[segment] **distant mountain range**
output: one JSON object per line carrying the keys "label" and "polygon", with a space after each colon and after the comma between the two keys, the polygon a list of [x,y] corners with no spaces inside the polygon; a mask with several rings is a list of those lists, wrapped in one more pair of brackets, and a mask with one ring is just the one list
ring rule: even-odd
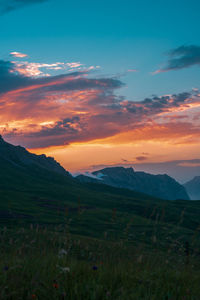
{"label": "distant mountain range", "polygon": [[192,200],[200,200],[200,176],[197,176],[195,177],[191,180],[184,184],[184,186],[187,191],[189,195]]}
{"label": "distant mountain range", "polygon": [[163,175],[154,175],[143,172],[135,172],[133,168],[115,167],[105,168],[91,173],[86,175],[78,175],[76,178],[82,182],[88,182],[93,183],[106,184],[114,187],[123,188],[140,192],[144,193],[163,199],[171,200],[180,199],[188,200],[190,199],[184,187],[176,181],[176,180],[165,174]]}
{"label": "distant mountain range", "polygon": [[[59,180],[65,182],[64,178],[69,180],[67,184],[71,185],[75,184],[79,189],[80,183],[98,183],[118,188],[122,188],[156,197],[162,199],[172,200],[179,199],[189,200],[189,197],[184,187],[172,178],[167,175],[153,175],[143,172],[136,172],[131,168],[116,167],[110,168],[106,168],[86,175],[79,175],[74,179],[71,174],[67,171],[52,157],[48,157],[44,154],[40,155],[32,154],[24,148],[20,146],[15,146],[6,142],[0,135],[0,164],[1,168],[0,177],[0,185],[6,184],[8,186],[13,182],[19,186],[31,176],[32,180],[37,180],[37,177],[47,178],[49,177],[54,178],[54,174],[62,175]],[[19,181],[21,177],[23,180]]]}

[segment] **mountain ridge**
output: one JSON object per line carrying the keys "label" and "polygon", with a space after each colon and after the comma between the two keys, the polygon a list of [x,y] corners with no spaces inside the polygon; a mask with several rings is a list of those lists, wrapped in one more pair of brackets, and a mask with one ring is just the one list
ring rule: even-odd
{"label": "mountain ridge", "polygon": [[23,147],[21,146],[15,146],[5,141],[1,135],[0,136],[0,157],[8,162],[13,165],[20,168],[29,167],[32,165],[51,171],[67,176],[71,177],[70,173],[63,168],[53,157],[48,157],[44,154],[38,155],[35,154],[30,152]]}
{"label": "mountain ridge", "polygon": [[[161,174],[155,175],[143,172],[135,172],[133,168],[115,167],[110,167],[98,170],[91,173],[92,176],[78,175],[76,178],[82,182],[101,183],[121,188],[126,188],[137,191],[145,193],[163,199],[173,200],[178,199],[183,199],[188,200],[190,199],[184,187],[180,184],[174,179],[166,174]],[[96,178],[92,177],[96,175]]]}
{"label": "mountain ridge", "polygon": [[21,146],[15,146],[5,141],[1,135],[0,138],[0,155],[1,163],[3,166],[2,160],[15,167],[16,168],[24,169],[33,174],[39,174],[46,170],[47,171],[57,173],[78,182],[87,183],[102,183],[117,188],[123,188],[138,192],[159,198],[161,199],[174,200],[178,199],[189,200],[189,197],[184,187],[182,186],[172,178],[166,174],[158,175],[154,175],[143,172],[135,172],[133,168],[115,167],[105,168],[91,173],[92,177],[80,175],[73,179],[72,175],[67,171],[52,157],[48,157],[44,154],[38,155],[31,153]]}

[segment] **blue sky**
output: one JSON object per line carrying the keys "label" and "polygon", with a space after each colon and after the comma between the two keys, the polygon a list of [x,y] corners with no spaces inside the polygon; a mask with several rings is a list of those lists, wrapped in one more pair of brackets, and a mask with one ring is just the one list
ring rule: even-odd
{"label": "blue sky", "polygon": [[200,31],[199,16],[200,2],[195,0],[185,1],[121,1],[77,1],[51,0],[43,3],[26,6],[0,16],[1,31],[0,36],[2,42],[0,53],[3,59],[8,58],[9,51],[18,51],[27,53],[32,61],[39,62],[72,61],[79,61],[87,65],[101,65],[101,70],[99,75],[104,74],[114,76],[125,72],[129,69],[137,69],[139,72],[127,73],[121,79],[127,86],[119,92],[130,100],[141,100],[154,94],[158,95],[181,92],[185,90],[190,90],[194,87],[199,87],[200,68],[196,66],[186,69],[152,76],[151,72],[155,71],[160,65],[166,61],[166,52],[182,45],[199,44]]}
{"label": "blue sky", "polygon": [[158,166],[165,168],[169,165],[175,176],[183,181],[187,174],[182,177],[182,168],[190,170],[190,176],[199,172],[200,122],[200,31],[199,20],[200,2],[196,0],[170,1],[154,0],[150,1],[106,0],[97,1],[87,0],[68,1],[64,0],[0,0],[0,38],[1,42],[0,55],[0,134],[11,143],[22,145],[35,152],[54,156],[69,171],[89,170],[100,165],[117,165],[149,167]]}

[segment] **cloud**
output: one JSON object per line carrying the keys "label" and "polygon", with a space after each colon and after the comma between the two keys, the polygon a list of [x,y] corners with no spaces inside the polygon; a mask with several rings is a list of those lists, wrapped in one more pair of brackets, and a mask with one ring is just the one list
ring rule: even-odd
{"label": "cloud", "polygon": [[18,52],[11,52],[10,55],[17,58],[22,58],[29,57],[27,56],[29,55]]}
{"label": "cloud", "polygon": [[[178,94],[147,98],[142,101],[130,101],[121,96],[116,95],[115,91],[125,85],[119,79],[106,77],[96,78],[89,70],[45,76],[45,73],[38,76],[33,72],[22,72],[18,63],[0,60],[0,133],[11,142],[16,142],[30,148],[37,148],[66,145],[67,144],[85,142],[109,138],[113,143],[148,140],[173,140],[173,143],[186,143],[199,139],[199,119],[194,118],[200,109],[200,96],[198,91],[186,92]],[[46,68],[56,68],[60,63],[45,64]],[[137,160],[143,160],[147,155],[140,155]],[[32,65],[36,67],[36,72],[38,65]]]}
{"label": "cloud", "polygon": [[192,45],[188,46],[181,46],[175,49],[171,50],[168,54],[169,59],[168,60],[167,65],[162,68],[154,72],[153,74],[157,74],[163,72],[171,71],[174,70],[178,70],[196,65],[200,65],[200,46]]}
{"label": "cloud", "polygon": [[16,71],[23,75],[31,77],[33,76],[37,77],[40,76],[50,76],[49,72],[52,71],[50,70],[56,71],[60,70],[73,72],[77,70],[78,71],[88,71],[95,70],[101,68],[98,66],[91,66],[87,67],[79,62],[66,62],[46,63],[39,63],[24,61],[13,61],[14,67]]}
{"label": "cloud", "polygon": [[[32,78],[28,76],[27,77],[27,72],[21,70],[24,68],[20,69],[20,65],[18,63],[7,61],[0,60],[0,94],[3,93],[13,90],[21,88],[30,87],[33,85],[41,84],[45,84],[49,83],[55,79],[54,76],[48,79],[46,77],[38,78]],[[73,74],[66,74],[64,75],[60,75],[56,77],[60,79],[68,77],[73,76]],[[33,67],[33,74],[35,69]]]}
{"label": "cloud", "polygon": [[196,167],[200,167],[200,160],[197,161],[199,162],[194,161],[190,161],[182,162],[179,163],[179,166],[186,167],[191,167],[195,168]]}
{"label": "cloud", "polygon": [[68,66],[73,69],[74,68],[76,68],[81,66],[83,65],[79,62],[73,62],[71,63],[67,63]]}
{"label": "cloud", "polygon": [[34,4],[38,4],[43,3],[48,1],[50,0],[1,0],[0,3],[0,13],[3,14],[9,13],[11,11],[28,6]]}
{"label": "cloud", "polygon": [[145,156],[140,156],[136,157],[136,160],[139,161],[143,161],[147,159],[147,157]]}
{"label": "cloud", "polygon": [[127,72],[138,72],[138,70],[136,69],[128,69]]}
{"label": "cloud", "polygon": [[[81,89],[81,84],[84,89],[86,84],[91,87],[94,85],[99,84],[103,86],[115,84],[121,84],[118,80],[107,79],[104,83],[104,79],[96,80],[88,80],[84,77],[85,71],[79,71],[68,74],[62,74],[54,76],[46,76],[49,75],[45,72],[41,72],[40,68],[43,68],[56,70],[58,66],[62,66],[65,64],[60,62],[49,64],[40,63],[18,62],[12,62],[8,61],[0,60],[0,94],[15,89],[28,87],[31,88],[31,86],[40,85],[36,87],[40,88],[43,83],[46,90],[66,89],[66,84],[71,89],[77,89],[77,85],[80,85],[79,89]],[[71,79],[79,76],[82,76],[78,81],[70,80]]]}
{"label": "cloud", "polygon": [[20,74],[30,77],[35,76],[49,76],[49,74],[42,71],[41,70],[41,69],[50,70],[62,70],[65,64],[61,62],[54,63],[50,64],[42,63],[31,63],[26,61],[24,62],[13,62],[15,65],[15,71],[16,71]]}

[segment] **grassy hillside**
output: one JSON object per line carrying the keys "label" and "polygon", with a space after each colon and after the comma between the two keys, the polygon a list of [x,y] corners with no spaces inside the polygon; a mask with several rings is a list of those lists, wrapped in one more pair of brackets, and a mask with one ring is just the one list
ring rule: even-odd
{"label": "grassy hillside", "polygon": [[178,299],[200,299],[199,279],[200,275],[199,270],[200,240],[199,236],[200,210],[200,201],[166,201],[150,197],[144,194],[97,184],[81,184],[71,177],[61,175],[33,166],[14,167],[5,160],[0,159],[0,245],[1,249],[0,270],[0,299],[16,300],[29,299],[40,299],[101,300],[110,299],[115,300],[134,299],[163,299],[167,300]]}
{"label": "grassy hillside", "polygon": [[75,234],[80,234],[88,236],[103,238],[108,235],[111,239],[119,238],[128,239],[134,243],[139,242],[144,242],[148,244],[154,236],[160,240],[161,246],[168,242],[170,239],[178,237],[182,240],[191,240],[193,235],[196,235],[200,222],[200,201],[167,201],[154,198],[143,194],[130,191],[97,184],[81,184],[71,177],[61,175],[33,166],[18,168],[2,160],[1,162],[0,181],[0,222],[10,228],[17,225],[22,226],[33,224],[47,225],[49,226],[70,224],[70,231]]}

